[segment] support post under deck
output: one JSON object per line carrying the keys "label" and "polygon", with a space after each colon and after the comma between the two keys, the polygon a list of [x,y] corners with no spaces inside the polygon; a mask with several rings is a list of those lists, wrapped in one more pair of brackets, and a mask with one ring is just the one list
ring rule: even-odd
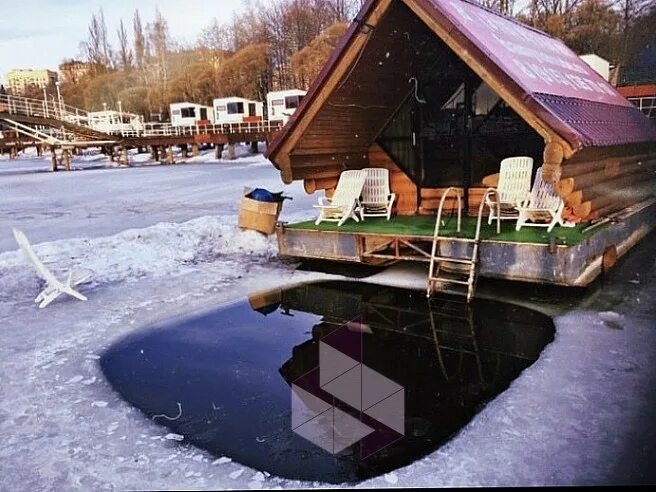
{"label": "support post under deck", "polygon": [[68,149],[62,149],[62,153],[61,160],[63,166],[66,171],[71,171],[71,159],[70,150]]}
{"label": "support post under deck", "polygon": [[50,147],[51,155],[51,169],[54,173],[58,171],[58,163],[57,159],[56,148],[53,146]]}

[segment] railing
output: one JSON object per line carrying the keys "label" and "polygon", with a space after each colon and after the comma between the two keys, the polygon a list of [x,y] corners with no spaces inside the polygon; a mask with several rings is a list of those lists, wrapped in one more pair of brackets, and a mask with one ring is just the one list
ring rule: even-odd
{"label": "railing", "polygon": [[[5,128],[3,132],[3,139],[15,139],[19,136],[27,137],[34,140],[47,145],[63,146],[64,145],[74,145],[81,143],[78,135],[62,127],[57,127],[46,125],[28,125],[20,123],[9,118],[5,118],[3,124]],[[97,141],[97,143],[107,144],[111,143],[111,141]],[[86,139],[84,142],[89,143]]]}
{"label": "railing", "polygon": [[54,100],[42,100],[10,95],[0,95],[0,112],[6,112],[12,115],[18,115],[32,117],[38,117],[71,122],[76,122],[88,119],[88,112],[59,102]]}
{"label": "railing", "polygon": [[178,137],[215,134],[222,135],[248,134],[267,133],[279,131],[282,127],[282,123],[278,121],[275,122],[263,121],[261,122],[224,124],[181,126],[175,126],[169,123],[147,123],[143,129],[137,129],[125,131],[118,131],[115,133],[127,138],[154,137]]}
{"label": "railing", "polygon": [[110,119],[55,101],[42,100],[10,95],[0,95],[0,113],[57,120],[82,126],[98,132],[125,138],[169,137],[180,137],[213,134],[217,135],[256,134],[276,132],[282,128],[282,121],[266,121],[243,123],[180,126],[174,126],[169,123],[115,123]]}

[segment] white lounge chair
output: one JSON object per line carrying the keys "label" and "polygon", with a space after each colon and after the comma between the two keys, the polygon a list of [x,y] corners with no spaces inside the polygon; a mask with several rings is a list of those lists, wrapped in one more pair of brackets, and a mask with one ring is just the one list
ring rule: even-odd
{"label": "white lounge chair", "polygon": [[492,195],[485,199],[489,210],[488,224],[491,225],[495,219],[506,220],[516,220],[518,216],[517,209],[520,203],[524,202],[528,197],[531,189],[531,180],[534,162],[532,158],[528,157],[515,157],[506,159],[501,162],[499,179],[497,190],[500,201],[501,216],[497,217],[497,204]]}
{"label": "white lounge chair", "polygon": [[64,282],[57,280],[53,273],[46,267],[36,255],[27,238],[23,232],[17,229],[13,229],[14,236],[20,248],[25,256],[36,270],[38,274],[46,283],[46,288],[35,298],[35,303],[39,304],[39,308],[45,308],[60,296],[66,294],[79,300],[84,301],[89,300],[85,296],[74,289],[78,285],[88,282],[93,274],[89,271],[69,272],[67,280]]}
{"label": "white lounge chair", "polygon": [[359,210],[361,219],[364,221],[366,217],[386,217],[388,221],[390,220],[394,203],[396,199],[396,194],[391,193],[389,170],[382,168],[366,168],[367,177],[362,191]]}
{"label": "white lounge chair", "polygon": [[529,198],[518,207],[519,215],[517,221],[516,230],[520,231],[522,227],[526,226],[539,227],[547,227],[550,233],[556,225],[567,227],[574,227],[575,224],[564,220],[562,215],[565,207],[564,201],[556,193],[553,184],[542,180],[542,167],[537,170],[535,181]]}
{"label": "white lounge chair", "polygon": [[330,222],[337,222],[340,227],[348,220],[352,218],[358,223],[360,220],[356,213],[360,204],[359,200],[367,175],[366,170],[353,170],[349,171],[344,171],[341,175],[332,198],[319,197],[319,205],[313,206],[319,210],[319,216],[316,221],[316,226],[325,221]]}

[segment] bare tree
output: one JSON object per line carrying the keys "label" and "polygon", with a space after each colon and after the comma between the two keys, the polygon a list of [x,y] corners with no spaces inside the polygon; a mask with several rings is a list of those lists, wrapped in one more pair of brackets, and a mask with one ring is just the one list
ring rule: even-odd
{"label": "bare tree", "polygon": [[138,9],[134,11],[133,22],[134,54],[137,69],[143,70],[147,51],[147,43],[139,11]]}
{"label": "bare tree", "polygon": [[217,52],[224,51],[228,51],[232,49],[232,42],[231,35],[227,27],[220,24],[216,18],[214,18],[212,23],[201,31],[198,41],[200,46]]}
{"label": "bare tree", "polygon": [[111,67],[111,48],[107,36],[107,29],[102,8],[98,12],[93,14],[88,27],[88,36],[86,41],[83,46],[83,49],[88,62],[91,63],[95,71],[102,70]]}
{"label": "bare tree", "polygon": [[148,25],[148,36],[150,45],[152,48],[152,55],[153,61],[156,66],[160,76],[159,80],[166,82],[168,78],[167,64],[166,61],[170,43],[170,39],[168,27],[168,23],[159,10],[160,9],[156,9],[154,21]]}
{"label": "bare tree", "polygon": [[123,20],[121,20],[117,33],[119,45],[119,63],[121,67],[124,71],[128,72],[132,69],[133,59],[133,54],[131,49],[129,43],[127,32],[124,25]]}
{"label": "bare tree", "polygon": [[478,0],[478,3],[486,7],[499,12],[506,15],[512,15],[515,10],[515,0]]}
{"label": "bare tree", "polygon": [[650,33],[653,41],[656,37],[654,34],[656,30],[653,25],[645,31],[641,21],[644,18],[649,18],[650,11],[656,11],[656,5],[654,0],[615,0],[615,6],[621,17],[621,51],[617,66],[625,66],[631,62],[637,52],[648,39]]}

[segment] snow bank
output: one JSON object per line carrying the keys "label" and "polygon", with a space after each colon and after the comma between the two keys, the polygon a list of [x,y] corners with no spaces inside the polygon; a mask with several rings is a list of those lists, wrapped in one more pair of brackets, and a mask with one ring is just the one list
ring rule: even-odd
{"label": "snow bank", "polygon": [[[107,237],[66,239],[34,245],[35,252],[53,271],[64,271],[77,268],[86,268],[94,271],[94,284],[100,284],[140,279],[147,276],[156,277],[175,275],[185,273],[203,263],[221,261],[226,263],[226,275],[238,276],[242,263],[260,263],[272,261],[278,255],[274,240],[253,231],[241,231],[235,223],[235,217],[206,216],[183,223],[161,223],[142,229],[132,229]],[[5,298],[13,291],[21,291],[27,286],[35,287],[39,285],[36,275],[19,250],[0,254],[0,299]]]}

